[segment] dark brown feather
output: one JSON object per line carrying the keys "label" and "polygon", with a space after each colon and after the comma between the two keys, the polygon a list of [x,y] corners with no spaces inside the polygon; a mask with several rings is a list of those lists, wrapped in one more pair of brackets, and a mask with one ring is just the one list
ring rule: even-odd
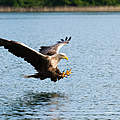
{"label": "dark brown feather", "polygon": [[[62,78],[61,75],[61,73],[59,69],[57,68],[53,68],[51,65],[50,61],[48,60],[49,56],[45,55],[44,55],[21,43],[10,40],[8,40],[0,38],[0,46],[4,46],[4,48],[8,49],[8,51],[15,55],[15,56],[20,57],[22,58],[33,66],[35,67],[35,69],[39,72],[33,75],[25,76],[27,78],[33,77],[36,78],[41,78],[39,79],[43,80],[47,78],[51,78],[51,81],[57,82],[56,81]],[[44,46],[43,49],[46,49]]]}
{"label": "dark brown feather", "polygon": [[[18,42],[13,41],[11,40],[7,40],[0,38],[0,46],[4,46],[4,48],[9,49],[7,50],[16,56],[19,57],[24,58],[24,60],[31,64],[33,66],[34,66],[37,71],[41,71],[39,70],[42,69],[45,67],[47,67],[48,63],[47,59],[46,59],[42,56],[36,52],[29,48]],[[43,67],[43,65],[47,65],[45,66]]]}

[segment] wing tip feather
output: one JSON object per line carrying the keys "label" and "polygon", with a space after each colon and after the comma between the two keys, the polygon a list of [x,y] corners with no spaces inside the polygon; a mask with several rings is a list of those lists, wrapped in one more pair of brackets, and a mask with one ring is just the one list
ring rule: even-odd
{"label": "wing tip feather", "polygon": [[68,44],[71,39],[71,35],[69,38],[67,37],[64,39],[60,39],[61,41],[56,42],[58,43],[67,43]]}

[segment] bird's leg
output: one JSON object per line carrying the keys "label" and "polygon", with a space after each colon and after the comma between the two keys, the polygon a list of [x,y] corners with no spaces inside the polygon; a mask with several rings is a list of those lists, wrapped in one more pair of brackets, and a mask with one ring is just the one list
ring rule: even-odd
{"label": "bird's leg", "polygon": [[61,75],[62,75],[62,78],[66,77],[65,76],[65,70],[64,70]]}

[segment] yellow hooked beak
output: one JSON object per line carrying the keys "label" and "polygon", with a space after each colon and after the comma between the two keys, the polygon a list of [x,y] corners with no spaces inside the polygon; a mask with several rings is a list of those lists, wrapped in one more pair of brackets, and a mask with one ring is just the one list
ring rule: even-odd
{"label": "yellow hooked beak", "polygon": [[62,58],[68,60],[68,58],[69,57],[65,56]]}

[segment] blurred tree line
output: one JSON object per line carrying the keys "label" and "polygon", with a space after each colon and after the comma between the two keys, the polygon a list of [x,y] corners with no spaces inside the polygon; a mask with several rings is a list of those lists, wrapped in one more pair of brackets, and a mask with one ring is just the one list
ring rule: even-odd
{"label": "blurred tree line", "polygon": [[63,6],[111,6],[120,5],[120,0],[0,0],[0,6],[4,6],[19,7],[43,7],[47,6],[48,7]]}

